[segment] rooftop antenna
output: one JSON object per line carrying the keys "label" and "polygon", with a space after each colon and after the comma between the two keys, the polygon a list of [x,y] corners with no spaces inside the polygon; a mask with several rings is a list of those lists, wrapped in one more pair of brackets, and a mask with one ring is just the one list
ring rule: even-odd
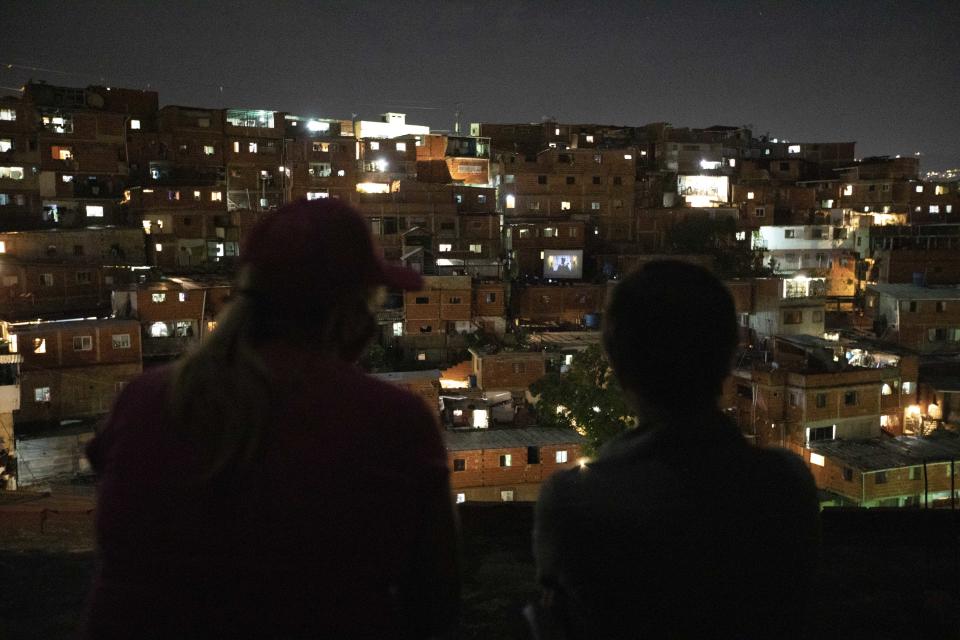
{"label": "rooftop antenna", "polygon": [[463,103],[461,102],[456,103],[454,132],[459,135],[461,131],[461,123],[462,107]]}

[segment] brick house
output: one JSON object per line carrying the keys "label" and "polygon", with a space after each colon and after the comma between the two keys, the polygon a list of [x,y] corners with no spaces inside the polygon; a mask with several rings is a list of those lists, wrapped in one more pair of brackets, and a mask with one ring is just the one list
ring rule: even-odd
{"label": "brick house", "polygon": [[939,431],[924,438],[908,436],[849,441],[817,442],[803,455],[819,487],[837,496],[838,504],[864,507],[951,506],[960,496],[956,475],[960,468],[960,436],[954,432]]}
{"label": "brick house", "polygon": [[457,502],[535,501],[539,493],[541,483],[558,470],[572,468],[580,463],[584,438],[572,430],[539,428],[523,429],[504,429],[448,431],[444,434],[451,473],[451,485]]}
{"label": "brick house", "polygon": [[20,384],[21,394],[19,411],[14,414],[16,425],[29,424],[58,425],[60,420],[94,417],[107,413],[121,387],[142,372],[142,361],[139,325],[135,320],[108,319],[11,324],[10,331],[16,338],[17,349],[23,359]]}
{"label": "brick house", "polygon": [[950,287],[938,288],[926,287],[909,284],[872,284],[867,287],[865,299],[865,315],[873,320],[875,332],[880,339],[924,353],[960,353],[960,289]]}
{"label": "brick house", "polygon": [[515,393],[522,393],[533,383],[545,375],[547,358],[543,351],[506,351],[490,354],[471,349],[473,364],[473,370],[477,380],[477,386],[482,389],[495,390],[509,390]]}

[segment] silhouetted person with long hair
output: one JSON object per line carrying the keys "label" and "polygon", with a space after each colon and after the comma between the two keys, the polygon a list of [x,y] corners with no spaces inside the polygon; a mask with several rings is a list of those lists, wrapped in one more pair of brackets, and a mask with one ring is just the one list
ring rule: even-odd
{"label": "silhouetted person with long hair", "polygon": [[701,268],[677,261],[653,262],[623,280],[614,290],[604,319],[603,344],[613,369],[638,414],[640,424],[607,444],[591,464],[554,475],[543,489],[536,513],[535,549],[542,595],[539,626],[567,638],[778,638],[799,636],[802,628],[809,581],[814,571],[819,539],[818,505],[814,481],[800,459],[787,451],[752,448],[718,407],[718,395],[731,366],[737,338],[733,301],[721,282]]}
{"label": "silhouetted person with long hair", "polygon": [[242,256],[242,267],[232,301],[200,348],[174,366],[151,370],[123,389],[105,428],[89,447],[89,457],[99,475],[97,525],[100,562],[84,631],[89,638],[239,638],[441,637],[456,624],[459,597],[455,526],[445,454],[434,410],[417,397],[362,373],[353,365],[374,334],[378,292],[385,286],[416,290],[422,279],[410,270],[385,265],[376,254],[364,220],[350,207],[331,200],[288,204],[254,228]]}

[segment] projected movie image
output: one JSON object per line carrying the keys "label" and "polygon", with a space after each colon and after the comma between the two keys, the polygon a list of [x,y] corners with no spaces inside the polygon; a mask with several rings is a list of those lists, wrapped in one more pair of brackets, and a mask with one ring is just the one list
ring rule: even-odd
{"label": "projected movie image", "polygon": [[680,175],[678,179],[678,192],[684,199],[687,204],[696,207],[705,207],[721,205],[728,202],[729,186],[729,180],[727,176],[692,175]]}
{"label": "projected movie image", "polygon": [[578,279],[582,277],[582,270],[583,250],[549,250],[544,252],[544,277],[551,279]]}

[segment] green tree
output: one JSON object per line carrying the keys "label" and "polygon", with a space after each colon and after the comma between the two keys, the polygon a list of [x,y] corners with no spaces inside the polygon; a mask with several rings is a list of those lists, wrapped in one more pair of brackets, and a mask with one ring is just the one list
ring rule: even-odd
{"label": "green tree", "polygon": [[531,386],[531,393],[539,398],[536,406],[540,426],[573,428],[588,439],[586,450],[589,455],[595,454],[603,444],[636,423],[635,417],[627,402],[624,392],[598,347],[592,346],[574,357],[567,373],[551,372]]}

